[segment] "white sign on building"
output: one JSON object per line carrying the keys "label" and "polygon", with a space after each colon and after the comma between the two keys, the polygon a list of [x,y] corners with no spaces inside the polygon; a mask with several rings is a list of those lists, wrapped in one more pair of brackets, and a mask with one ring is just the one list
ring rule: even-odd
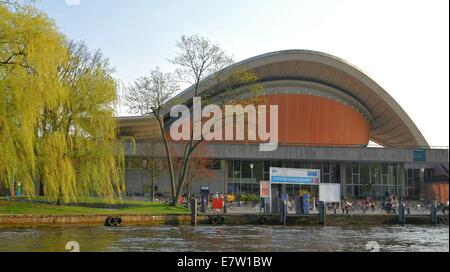
{"label": "white sign on building", "polygon": [[286,168],[282,168],[270,167],[270,182],[273,184],[288,184],[311,185],[319,185],[320,181],[320,169],[306,169]]}

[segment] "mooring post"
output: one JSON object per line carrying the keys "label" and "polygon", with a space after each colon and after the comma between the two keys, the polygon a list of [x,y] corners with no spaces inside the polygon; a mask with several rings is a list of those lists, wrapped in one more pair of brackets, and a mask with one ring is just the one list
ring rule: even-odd
{"label": "mooring post", "polygon": [[296,199],[296,214],[300,215],[305,213],[304,212],[303,197],[301,196],[297,196]]}
{"label": "mooring post", "polygon": [[298,215],[303,214],[303,209],[302,205],[303,199],[302,201],[301,196],[296,196],[295,199],[295,206],[296,214]]}
{"label": "mooring post", "polygon": [[195,198],[194,197],[191,201],[191,225],[196,226],[197,222],[197,202]]}
{"label": "mooring post", "polygon": [[285,201],[280,199],[279,202],[279,208],[280,206],[279,213],[279,222],[285,226],[286,226],[287,208],[286,202]]}
{"label": "mooring post", "polygon": [[405,224],[406,219],[405,214],[405,206],[406,206],[404,202],[402,201],[399,206],[398,223],[401,224]]}
{"label": "mooring post", "polygon": [[278,201],[279,210],[278,208],[279,220],[280,225],[282,222],[283,224],[283,212],[284,208],[283,203],[284,203],[280,198]]}
{"label": "mooring post", "polygon": [[437,210],[437,206],[436,202],[433,202],[431,205],[431,210],[430,214],[431,224],[436,225],[438,222]]}
{"label": "mooring post", "polygon": [[227,212],[227,201],[224,201],[223,212],[225,215]]}
{"label": "mooring post", "polygon": [[324,225],[325,223],[325,214],[326,212],[325,207],[325,203],[322,201],[320,201],[319,204],[319,223],[320,225]]}

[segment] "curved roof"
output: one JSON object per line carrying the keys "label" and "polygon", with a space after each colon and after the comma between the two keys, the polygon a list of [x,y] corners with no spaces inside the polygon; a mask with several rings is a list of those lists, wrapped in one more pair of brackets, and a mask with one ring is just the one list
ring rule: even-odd
{"label": "curved roof", "polygon": [[[306,50],[287,50],[269,53],[254,57],[235,64],[228,69],[239,68],[251,70],[258,76],[262,84],[277,81],[281,82],[304,81],[312,82],[338,90],[347,96],[351,97],[365,107],[364,113],[370,112],[370,122],[371,126],[370,139],[383,146],[393,146],[397,147],[406,146],[411,147],[415,146],[428,147],[428,143],[408,115],[392,97],[379,85],[360,69],[341,59],[331,55],[319,52]],[[189,88],[178,95],[178,97],[187,100],[193,96],[193,88]],[[212,82],[207,77],[202,84],[204,90]]]}

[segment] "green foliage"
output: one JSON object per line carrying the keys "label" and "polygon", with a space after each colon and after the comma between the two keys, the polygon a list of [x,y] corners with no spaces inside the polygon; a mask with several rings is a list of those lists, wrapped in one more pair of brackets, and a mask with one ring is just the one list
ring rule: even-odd
{"label": "green foliage", "polygon": [[32,179],[36,173],[36,162],[35,145],[38,139],[37,129],[43,107],[55,108],[66,97],[59,81],[56,67],[67,59],[67,51],[64,47],[64,38],[56,32],[55,27],[46,17],[31,7],[16,8],[14,12],[9,10],[5,5],[0,5],[0,155],[0,182],[8,188],[12,188],[14,177],[17,176],[21,178],[24,194],[34,194]]}
{"label": "green foliage", "polygon": [[13,189],[15,176],[20,178],[24,194],[31,196],[35,195],[35,183],[42,183],[44,194],[51,200],[62,202],[76,201],[78,197],[95,196],[102,196],[112,201],[120,195],[123,188],[123,148],[116,140],[116,122],[114,115],[117,87],[107,60],[99,51],[91,52],[84,43],[68,42],[64,36],[58,32],[53,22],[32,6],[16,6],[12,8],[0,2],[0,188]]}
{"label": "green foliage", "polygon": [[240,200],[246,202],[258,202],[260,201],[260,197],[258,195],[254,194],[241,194],[240,196]]}

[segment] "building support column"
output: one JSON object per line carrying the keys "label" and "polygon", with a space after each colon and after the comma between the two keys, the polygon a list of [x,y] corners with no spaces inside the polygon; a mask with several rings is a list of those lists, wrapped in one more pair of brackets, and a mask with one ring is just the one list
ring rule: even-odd
{"label": "building support column", "polygon": [[346,168],[347,162],[342,162],[339,164],[340,170],[340,174],[341,192],[341,198],[342,198],[346,196]]}
{"label": "building support column", "polygon": [[399,191],[399,198],[400,200],[404,200],[406,194],[406,190],[405,173],[405,163],[399,163],[397,169],[397,183],[400,188]]}
{"label": "building support column", "polygon": [[224,160],[225,164],[224,162],[224,169],[225,167],[224,172],[225,173],[224,180],[224,195],[227,195],[228,193],[228,178],[229,174],[228,172],[229,162],[228,160]]}

